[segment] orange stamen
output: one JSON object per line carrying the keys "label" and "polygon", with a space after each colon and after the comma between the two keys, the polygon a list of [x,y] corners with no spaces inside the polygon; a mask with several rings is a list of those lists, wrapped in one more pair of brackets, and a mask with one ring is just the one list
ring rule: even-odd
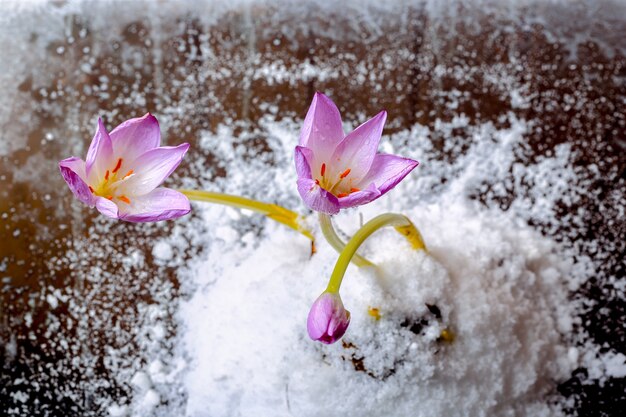
{"label": "orange stamen", "polygon": [[90,186],[88,186],[89,189],[92,194],[95,193],[94,189]]}
{"label": "orange stamen", "polygon": [[108,181],[110,173],[109,174],[109,170],[107,170],[105,174],[105,181]]}
{"label": "orange stamen", "polygon": [[316,185],[320,185],[320,183],[318,179],[315,179],[315,181]]}
{"label": "orange stamen", "polygon": [[131,202],[129,198],[123,195],[122,195],[117,198],[127,204],[131,204]]}
{"label": "orange stamen", "polygon": [[341,193],[337,195],[338,198],[342,198],[348,196],[348,193]]}
{"label": "orange stamen", "polygon": [[109,195],[105,197],[109,200],[112,200],[113,198],[113,196],[111,195]]}
{"label": "orange stamen", "polygon": [[115,173],[121,168],[122,162],[122,158],[119,158],[115,167],[112,172]]}
{"label": "orange stamen", "polygon": [[345,170],[340,176],[341,179],[342,177],[342,179],[349,175],[350,171],[351,173],[351,168],[350,170],[349,168]]}
{"label": "orange stamen", "polygon": [[326,164],[324,162],[321,166],[321,176],[324,177],[326,168]]}
{"label": "orange stamen", "polygon": [[122,179],[124,179],[128,177],[133,174],[134,171],[132,169],[128,171]]}
{"label": "orange stamen", "polygon": [[351,193],[357,192],[361,190],[358,188],[352,187],[350,190]]}

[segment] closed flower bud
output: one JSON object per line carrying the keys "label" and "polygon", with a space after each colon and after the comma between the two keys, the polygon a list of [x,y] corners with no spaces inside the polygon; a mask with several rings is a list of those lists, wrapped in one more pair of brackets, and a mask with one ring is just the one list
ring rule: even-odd
{"label": "closed flower bud", "polygon": [[307,321],[307,328],[310,338],[326,344],[330,344],[339,340],[344,334],[350,322],[350,313],[344,307],[341,298],[338,293],[324,292],[313,304],[309,313]]}

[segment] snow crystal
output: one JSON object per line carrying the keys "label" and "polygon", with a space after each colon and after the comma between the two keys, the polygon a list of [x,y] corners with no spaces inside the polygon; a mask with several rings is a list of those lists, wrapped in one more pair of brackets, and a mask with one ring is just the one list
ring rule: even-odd
{"label": "snow crystal", "polygon": [[173,256],[173,250],[171,246],[168,242],[163,241],[159,241],[154,245],[152,253],[158,260],[165,261],[171,260]]}

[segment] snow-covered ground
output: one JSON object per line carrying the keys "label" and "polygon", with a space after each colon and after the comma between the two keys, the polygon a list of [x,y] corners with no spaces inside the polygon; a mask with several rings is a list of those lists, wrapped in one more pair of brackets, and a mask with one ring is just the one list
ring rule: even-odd
{"label": "snow-covered ground", "polygon": [[[575,320],[567,300],[567,290],[578,288],[585,272],[563,248],[526,226],[517,214],[482,208],[463,194],[476,181],[494,173],[480,166],[488,150],[495,169],[505,169],[511,146],[523,138],[523,125],[518,123],[510,129],[495,132],[487,150],[482,136],[459,163],[460,173],[438,196],[422,201],[414,191],[443,173],[430,164],[427,139],[413,147],[410,156],[418,156],[428,169],[418,170],[393,192],[376,203],[338,216],[339,225],[351,235],[356,230],[361,214],[365,220],[385,211],[406,213],[421,229],[429,248],[429,255],[412,250],[400,236],[389,230],[373,236],[366,253],[380,265],[376,270],[349,269],[342,291],[345,306],[352,312],[352,322],[342,342],[327,346],[309,341],[304,324],[311,303],[324,288],[337,256],[323,241],[312,258],[307,240],[281,227],[269,226],[266,238],[249,247],[241,244],[223,209],[210,207],[203,210],[207,222],[215,227],[210,240],[216,242],[205,257],[190,267],[190,276],[198,287],[190,300],[181,304],[180,321],[184,323],[181,348],[188,356],[190,370],[182,376],[189,397],[186,410],[189,416],[263,415],[306,416],[352,414],[363,416],[558,415],[546,402],[556,382],[565,380],[580,363],[578,349],[566,341]],[[456,337],[451,344],[438,339],[443,328],[450,328]],[[566,151],[562,159],[548,163],[560,165],[561,173],[568,173]],[[378,308],[382,316],[378,321],[367,313],[369,307]],[[524,168],[528,176],[543,173],[540,167]],[[282,192],[293,193],[293,181],[285,181]],[[429,310],[428,305],[437,306],[441,317]],[[279,152],[290,155],[291,145]],[[296,138],[297,130],[287,136]]]}

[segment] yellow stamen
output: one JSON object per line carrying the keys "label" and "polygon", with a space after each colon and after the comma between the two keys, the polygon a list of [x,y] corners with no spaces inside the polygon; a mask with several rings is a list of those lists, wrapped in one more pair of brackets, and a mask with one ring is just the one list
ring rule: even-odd
{"label": "yellow stamen", "polygon": [[115,167],[112,172],[115,173],[121,168],[122,162],[123,161],[122,158],[119,158]]}
{"label": "yellow stamen", "polygon": [[122,195],[118,197],[117,198],[127,204],[131,204],[131,202],[129,198],[123,195]]}
{"label": "yellow stamen", "polygon": [[368,307],[368,314],[373,317],[377,320],[379,320],[381,316],[380,313],[379,309],[374,307]]}

